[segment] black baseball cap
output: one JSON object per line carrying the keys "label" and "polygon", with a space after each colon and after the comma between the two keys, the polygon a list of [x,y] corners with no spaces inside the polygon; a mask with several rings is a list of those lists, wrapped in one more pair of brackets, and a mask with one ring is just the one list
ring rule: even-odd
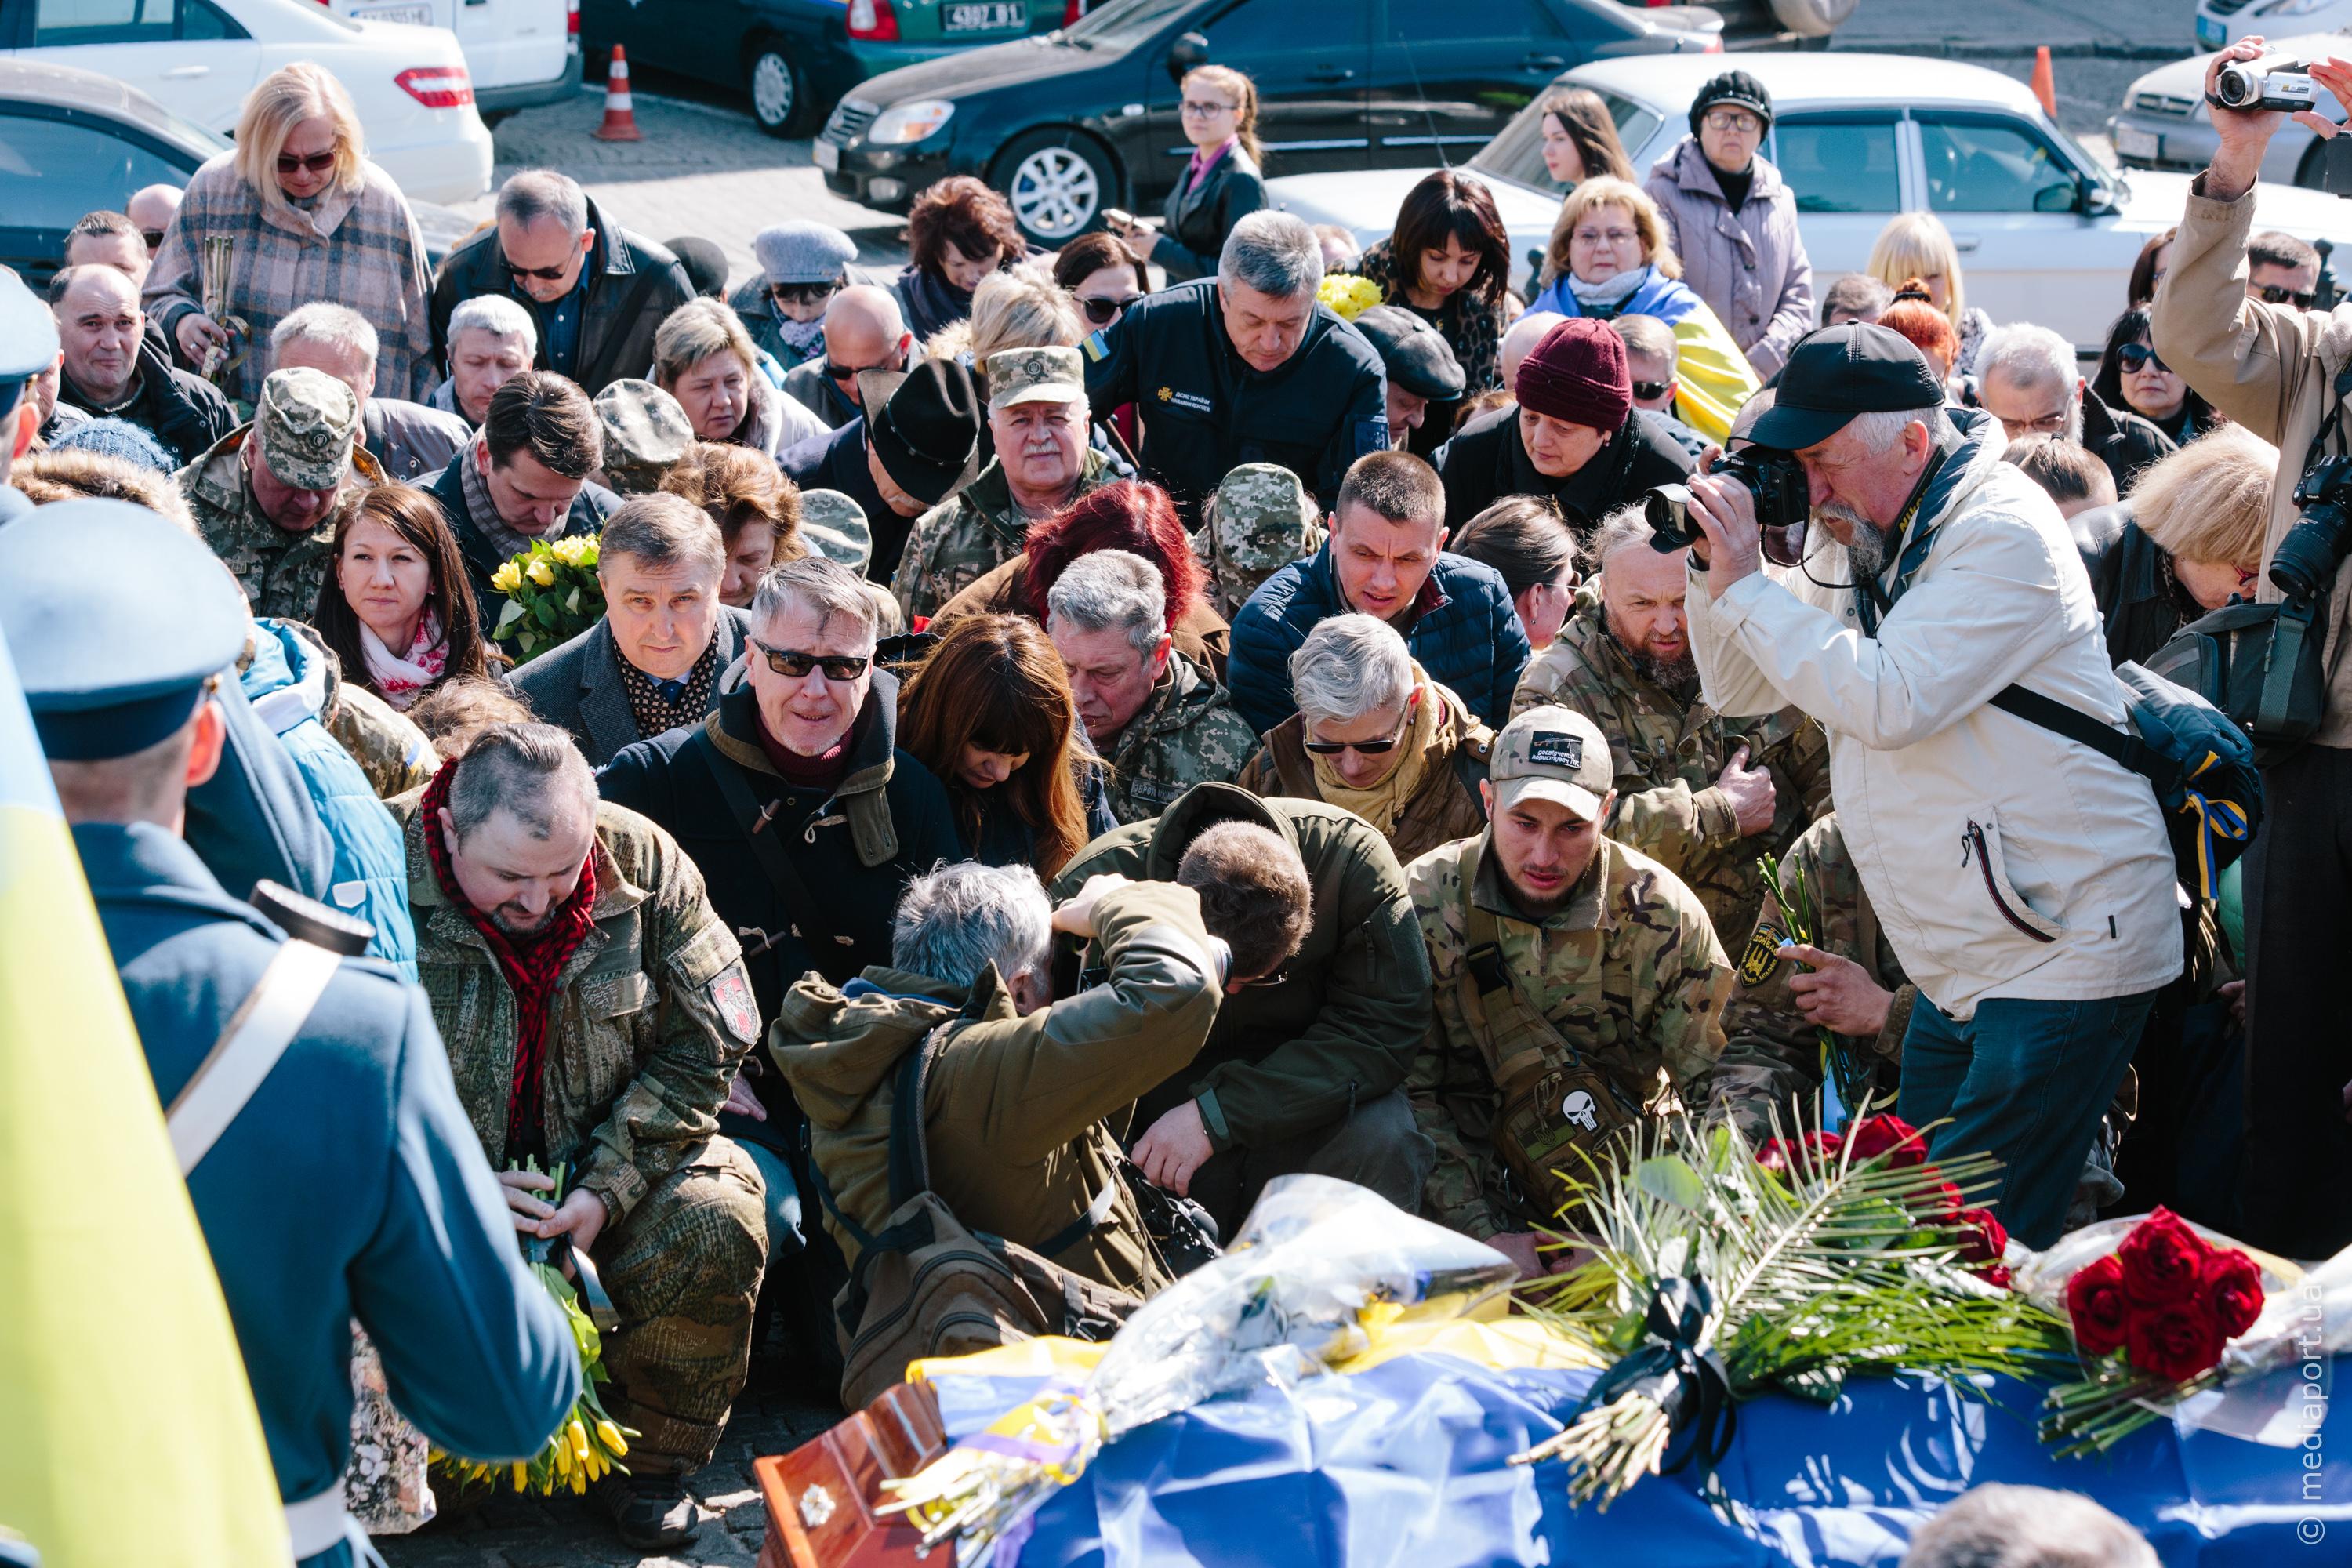
{"label": "black baseball cap", "polygon": [[1354,318],[1352,325],[1370,342],[1382,359],[1389,380],[1413,395],[1439,402],[1461,397],[1467,381],[1465,373],[1446,339],[1424,319],[1406,309],[1381,304],[1363,310]]}
{"label": "black baseball cap", "polygon": [[1846,323],[1816,331],[1799,341],[1790,353],[1780,382],[1774,405],[1747,434],[1758,445],[1794,451],[1828,439],[1860,413],[1916,410],[1943,405],[1945,386],[1916,345],[1893,330],[1875,324]]}

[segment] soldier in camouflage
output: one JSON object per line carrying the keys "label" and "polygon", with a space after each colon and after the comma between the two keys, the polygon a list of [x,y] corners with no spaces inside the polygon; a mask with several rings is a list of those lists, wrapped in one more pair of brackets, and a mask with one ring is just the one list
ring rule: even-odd
{"label": "soldier in camouflage", "polygon": [[353,451],[360,423],[354,397],[344,384],[315,369],[299,367],[273,372],[263,384],[252,422],[231,432],[173,477],[206,542],[237,578],[254,615],[304,621],[313,616],[331,563],[335,512],[345,491],[383,482],[381,470],[364,450]]}
{"label": "soldier in camouflage", "polygon": [[1657,552],[1639,509],[1627,508],[1603,520],[1587,547],[1586,566],[1601,579],[1579,592],[1572,613],[1554,642],[1525,667],[1512,699],[1512,712],[1550,703],[1576,709],[1593,721],[1609,741],[1616,772],[1617,802],[1608,826],[1611,837],[1656,858],[1698,894],[1723,942],[1737,942],[1752,927],[1765,893],[1758,858],[1780,853],[1828,803],[1828,742],[1822,726],[1792,706],[1757,720],[1729,721],[1704,703],[1682,608],[1686,592],[1686,552]]}
{"label": "soldier in camouflage", "polygon": [[698,1519],[681,1478],[709,1461],[744,1376],[766,1243],[763,1182],[756,1164],[717,1127],[760,1021],[737,940],[710,908],[698,870],[667,832],[628,809],[598,802],[593,776],[564,731],[548,724],[507,724],[486,730],[424,790],[390,804],[403,824],[420,976],[445,1042],[458,1092],[493,1167],[563,1162],[575,1179],[563,1193],[513,1170],[500,1176],[520,1228],[544,1237],[565,1237],[593,1258],[624,1324],[604,1351],[614,1381],[604,1399],[617,1422],[637,1428],[627,1466],[596,1484],[595,1496],[630,1546],[654,1551],[692,1539]]}
{"label": "soldier in camouflage", "polygon": [[1107,458],[1088,445],[1090,430],[1082,359],[1075,348],[1036,347],[997,351],[988,359],[989,423],[997,456],[969,486],[924,513],[911,529],[890,588],[908,621],[930,616],[978,579],[1023,552],[1030,527],[1107,482]]}
{"label": "soldier in camouflage", "polygon": [[1218,614],[1229,622],[1261,584],[1276,571],[1320,551],[1327,534],[1314,499],[1296,474],[1278,465],[1254,462],[1232,468],[1204,507],[1202,526],[1191,536],[1192,548],[1209,578],[1205,595]]}
{"label": "soldier in camouflage", "polygon": [[602,469],[607,488],[623,496],[655,493],[669,470],[695,443],[695,432],[681,405],[669,393],[644,379],[623,379],[608,384],[592,401],[604,435]]}
{"label": "soldier in camouflage", "polygon": [[1129,552],[1104,550],[1079,556],[1049,589],[1047,631],[1066,666],[1076,707],[1095,751],[1108,763],[1106,788],[1111,811],[1122,826],[1157,817],[1177,798],[1198,784],[1233,782],[1255,751],[1258,740],[1231,704],[1228,692],[1205,668],[1174,649],[1168,626],[1164,584],[1156,565]]}
{"label": "soldier in camouflage", "polygon": [[1503,1249],[1528,1278],[1539,1273],[1532,1226],[1550,1224],[1569,1196],[1556,1171],[1583,1173],[1580,1150],[1600,1159],[1611,1140],[1675,1101],[1700,1111],[1725,1043],[1719,1022],[1734,977],[1696,896],[1658,862],[1601,835],[1614,791],[1608,743],[1589,718],[1562,707],[1537,706],[1515,717],[1497,736],[1484,795],[1493,821],[1487,832],[1430,850],[1406,868],[1407,884],[1430,955],[1435,1015],[1406,1081],[1419,1127],[1438,1147],[1423,1205],[1428,1217]]}

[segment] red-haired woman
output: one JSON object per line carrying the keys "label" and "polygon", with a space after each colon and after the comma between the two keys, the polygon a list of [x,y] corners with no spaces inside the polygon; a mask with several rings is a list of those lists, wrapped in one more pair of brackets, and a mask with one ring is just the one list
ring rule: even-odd
{"label": "red-haired woman", "polygon": [[971,314],[972,292],[988,275],[1009,268],[1023,258],[1027,248],[1011,207],[1003,196],[976,177],[960,174],[937,182],[915,198],[908,216],[908,235],[910,260],[893,286],[901,304],[907,327],[919,342]]}
{"label": "red-haired woman", "polygon": [[1392,235],[1364,252],[1358,268],[1361,275],[1382,287],[1388,303],[1406,308],[1429,321],[1446,338],[1466,376],[1465,397],[1501,384],[1496,353],[1503,326],[1511,255],[1508,237],[1490,192],[1481,181],[1449,171],[1437,171],[1417,183],[1402,202]]}

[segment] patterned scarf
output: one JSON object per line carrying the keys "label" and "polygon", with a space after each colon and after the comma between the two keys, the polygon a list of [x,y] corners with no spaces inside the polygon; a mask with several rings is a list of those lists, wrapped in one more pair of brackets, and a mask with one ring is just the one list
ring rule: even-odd
{"label": "patterned scarf", "polygon": [[778,310],[773,319],[778,338],[797,355],[803,359],[813,358],[822,352],[824,323],[822,318],[805,322],[796,321]]}
{"label": "patterned scarf", "polygon": [[516,997],[518,1029],[505,1144],[509,1159],[524,1150],[544,1152],[544,1083],[546,1049],[561,970],[593,929],[596,886],[594,847],[584,861],[577,888],[540,932],[520,938],[509,935],[472,905],[457,883],[440,821],[440,810],[446,805],[461,761],[444,767],[427,786],[420,802],[422,839],[442,895],[481,935]]}
{"label": "patterned scarf", "polygon": [[394,655],[374,631],[362,623],[359,628],[368,682],[395,710],[405,710],[418,700],[425,689],[445,674],[449,650],[439,620],[428,605],[419,620],[410,648],[403,655]]}
{"label": "patterned scarf", "polygon": [[527,552],[536,537],[518,531],[503,520],[487,489],[487,482],[475,459],[476,448],[469,445],[452,459],[460,466],[461,489],[471,520],[502,561]]}
{"label": "patterned scarf", "polygon": [[718,638],[715,635],[686,678],[667,680],[655,678],[635,666],[614,647],[614,657],[640,739],[649,739],[686,724],[698,722],[709,710],[710,693],[717,671]]}

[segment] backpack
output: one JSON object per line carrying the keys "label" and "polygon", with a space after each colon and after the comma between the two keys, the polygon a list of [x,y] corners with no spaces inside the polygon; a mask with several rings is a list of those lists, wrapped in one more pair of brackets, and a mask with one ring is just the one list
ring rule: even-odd
{"label": "backpack", "polygon": [[[1139,1298],[1077,1274],[1016,1243],[971,1229],[930,1187],[923,1105],[929,1065],[961,1020],[950,1019],[907,1053],[898,1069],[888,1152],[891,1215],[880,1234],[870,1236],[842,1214],[812,1153],[809,1163],[824,1208],[862,1248],[856,1268],[833,1303],[845,1363],[841,1395],[845,1409],[858,1410],[904,1378],[908,1364],[920,1359],[963,1355],[1045,1335],[1107,1342],[1142,1303]],[[1057,1254],[1104,1223],[1118,1189],[1117,1177],[1087,1212],[1044,1245],[1045,1254]]]}

